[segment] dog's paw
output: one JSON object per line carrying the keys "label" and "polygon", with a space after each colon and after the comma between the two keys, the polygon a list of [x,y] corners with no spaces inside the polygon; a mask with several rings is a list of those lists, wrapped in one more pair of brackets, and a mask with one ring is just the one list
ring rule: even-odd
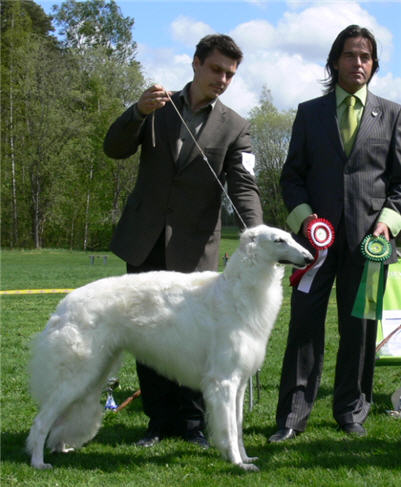
{"label": "dog's paw", "polygon": [[244,463],[249,464],[257,461],[258,459],[259,461],[259,457],[247,457],[247,456],[242,459],[242,460]]}
{"label": "dog's paw", "polygon": [[258,467],[255,465],[251,463],[242,463],[237,465],[242,469],[246,471],[253,472],[258,472],[260,471]]}

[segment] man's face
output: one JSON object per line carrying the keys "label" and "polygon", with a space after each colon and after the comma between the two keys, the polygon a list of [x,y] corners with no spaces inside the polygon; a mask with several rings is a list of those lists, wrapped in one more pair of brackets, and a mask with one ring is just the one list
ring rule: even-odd
{"label": "man's face", "polygon": [[349,93],[353,93],[360,89],[363,85],[367,84],[371,77],[373,65],[372,53],[372,49],[370,41],[363,37],[353,37],[346,39],[343,50],[337,62],[333,63],[334,67],[338,72],[338,82],[341,87]]}
{"label": "man's face", "polygon": [[229,85],[237,69],[237,62],[231,58],[224,55],[215,48],[210,55],[204,60],[202,65],[199,59],[196,55],[193,62],[194,76],[193,83],[197,88],[198,95],[205,100],[212,100],[223,93]]}

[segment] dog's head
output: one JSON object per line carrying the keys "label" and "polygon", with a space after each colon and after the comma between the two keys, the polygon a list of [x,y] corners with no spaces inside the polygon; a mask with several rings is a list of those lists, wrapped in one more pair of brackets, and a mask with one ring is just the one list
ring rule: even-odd
{"label": "dog's head", "polygon": [[242,233],[240,240],[240,250],[252,261],[259,264],[268,263],[274,263],[289,264],[298,267],[303,267],[312,262],[313,258],[309,251],[295,241],[289,233],[280,229],[275,228],[264,225],[260,225],[246,230]]}

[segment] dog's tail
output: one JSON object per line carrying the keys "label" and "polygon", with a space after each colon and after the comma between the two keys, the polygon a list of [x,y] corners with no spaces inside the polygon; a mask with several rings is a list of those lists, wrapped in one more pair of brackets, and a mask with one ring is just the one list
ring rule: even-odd
{"label": "dog's tail", "polygon": [[[27,441],[27,448],[30,452],[37,442],[38,432],[42,427],[48,433],[47,446],[56,451],[64,451],[66,447],[76,448],[87,442],[95,436],[101,424],[104,409],[100,402],[102,392],[111,373],[116,374],[120,364],[120,353],[114,349],[114,356],[109,351],[101,350],[94,353],[90,347],[86,347],[82,337],[76,327],[65,325],[60,332],[58,325],[58,318],[56,314],[51,320],[54,327],[50,333],[49,327],[39,335],[34,342],[30,367],[31,377],[30,383],[32,396],[39,405],[40,411],[35,422],[39,421],[38,427],[33,426]],[[49,422],[48,417],[56,418]],[[41,424],[43,417],[45,424]]]}
{"label": "dog's tail", "polygon": [[[110,358],[102,371],[96,370],[92,379],[88,381],[88,370],[82,370],[82,374],[77,376],[74,382],[68,381],[64,382],[58,391],[57,403],[64,406],[55,406],[58,410],[56,414],[57,418],[52,424],[47,424],[48,431],[47,446],[54,451],[65,451],[66,447],[78,448],[92,439],[100,428],[105,407],[101,403],[101,394],[111,373],[115,374],[118,370],[121,361],[118,353],[114,358]],[[41,410],[36,419],[27,440],[27,451],[32,453],[37,440],[37,430],[43,425],[35,423],[41,418],[47,416],[46,412],[54,406],[54,402],[49,399],[41,404]]]}
{"label": "dog's tail", "polygon": [[42,332],[35,336],[31,343],[31,355],[28,369],[30,377],[30,388],[31,394],[36,403],[40,406],[48,401],[54,391],[60,384],[69,380],[78,374],[80,370],[84,369],[91,351],[86,345],[82,336],[77,326],[65,320],[64,317],[56,312],[51,317],[46,327]]}

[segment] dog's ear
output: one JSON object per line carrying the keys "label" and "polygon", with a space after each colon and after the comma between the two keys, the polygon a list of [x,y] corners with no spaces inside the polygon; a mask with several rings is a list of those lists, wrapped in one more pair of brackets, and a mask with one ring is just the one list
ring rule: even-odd
{"label": "dog's ear", "polygon": [[241,236],[240,241],[240,250],[245,254],[250,257],[252,256],[254,252],[253,252],[256,246],[256,242],[257,236],[255,232],[251,229],[247,229]]}

